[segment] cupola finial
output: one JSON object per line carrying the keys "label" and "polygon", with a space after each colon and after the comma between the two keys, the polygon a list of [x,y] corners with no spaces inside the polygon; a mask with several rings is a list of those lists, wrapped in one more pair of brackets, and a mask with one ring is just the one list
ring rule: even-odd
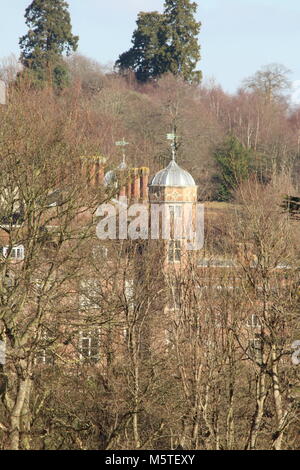
{"label": "cupola finial", "polygon": [[171,141],[172,159],[174,162],[176,159],[176,135],[175,131],[172,133],[167,134],[167,140],[169,140]]}
{"label": "cupola finial", "polygon": [[126,154],[125,149],[126,145],[129,145],[129,143],[125,141],[124,136],[123,139],[124,140],[115,142],[115,145],[118,146],[122,147],[122,162],[120,166],[123,168],[126,168]]}

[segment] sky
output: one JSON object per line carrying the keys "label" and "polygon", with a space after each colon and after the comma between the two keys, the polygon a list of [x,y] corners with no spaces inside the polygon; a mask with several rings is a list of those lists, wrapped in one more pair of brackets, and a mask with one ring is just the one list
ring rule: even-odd
{"label": "sky", "polygon": [[[202,24],[199,40],[202,57],[198,67],[203,71],[204,81],[214,80],[222,86],[225,91],[233,93],[237,90],[243,79],[253,74],[264,65],[276,62],[282,64],[291,70],[290,78],[294,83],[294,98],[300,102],[300,62],[299,58],[300,40],[300,0],[198,0],[197,18]],[[103,65],[112,65],[121,53],[129,49],[138,11],[163,11],[164,0],[68,0],[73,28],[73,33],[80,36],[78,52],[98,61]],[[0,59],[13,53],[19,57],[18,38],[27,31],[23,15],[31,0],[0,0]]]}

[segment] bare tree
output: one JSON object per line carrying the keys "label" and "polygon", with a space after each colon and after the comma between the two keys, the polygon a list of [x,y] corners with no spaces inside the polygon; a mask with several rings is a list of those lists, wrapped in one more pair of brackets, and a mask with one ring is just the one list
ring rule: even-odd
{"label": "bare tree", "polygon": [[246,88],[252,89],[252,90],[263,94],[269,102],[280,95],[283,91],[290,88],[290,83],[287,77],[290,72],[286,67],[280,64],[274,63],[272,64],[266,65],[258,71],[251,77],[245,79],[243,83]]}

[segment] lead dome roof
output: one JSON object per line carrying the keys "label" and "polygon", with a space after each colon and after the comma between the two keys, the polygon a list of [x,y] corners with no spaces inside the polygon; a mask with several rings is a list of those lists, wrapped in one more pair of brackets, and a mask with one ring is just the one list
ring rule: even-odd
{"label": "lead dome roof", "polygon": [[193,178],[190,173],[183,169],[178,165],[174,159],[173,159],[165,169],[161,170],[155,174],[150,183],[149,186],[156,186],[183,187],[196,186],[195,182]]}

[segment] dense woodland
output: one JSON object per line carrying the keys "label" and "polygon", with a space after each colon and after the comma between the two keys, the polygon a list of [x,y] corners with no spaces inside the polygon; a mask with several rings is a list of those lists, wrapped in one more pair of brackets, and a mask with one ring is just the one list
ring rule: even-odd
{"label": "dense woodland", "polygon": [[[296,185],[299,177],[299,109],[289,103],[289,95],[277,92],[269,96],[270,90],[249,88],[245,83],[234,95],[227,94],[215,83],[205,83],[201,85],[189,84],[179,77],[168,74],[156,81],[141,85],[131,73],[124,77],[110,72],[105,72],[105,68],[85,57],[76,54],[67,60],[71,84],[59,92],[48,90],[57,106],[64,106],[66,101],[74,104],[81,113],[86,113],[89,125],[85,133],[87,141],[86,154],[100,154],[108,158],[108,167],[117,165],[121,157],[115,142],[123,137],[130,143],[128,150],[128,163],[132,166],[149,166],[152,173],[166,165],[169,159],[169,151],[165,135],[175,128],[178,135],[178,163],[193,174],[199,186],[199,200],[230,200],[230,192],[241,181],[254,174],[263,182],[271,181],[273,175],[282,173],[289,174]],[[19,86],[9,88],[11,97],[28,93],[35,95],[42,92],[32,89],[29,82],[25,81]],[[13,58],[3,59],[2,77],[9,80],[17,68]],[[271,70],[274,76],[272,88],[285,73],[280,66],[274,64],[266,68],[265,75]],[[255,83],[255,74],[252,78]]]}
{"label": "dense woodland", "polygon": [[[8,256],[2,256],[0,264],[0,340],[6,343],[6,363],[0,365],[0,449],[16,449],[299,449],[299,406],[300,380],[294,341],[300,339],[299,322],[299,220],[284,212],[282,205],[284,195],[299,196],[300,156],[300,109],[290,104],[288,94],[288,70],[277,64],[268,65],[245,80],[235,94],[227,94],[214,82],[190,80],[171,69],[142,81],[133,69],[108,71],[101,65],[76,53],[64,58],[63,47],[51,51],[50,58],[29,53],[26,38],[20,38],[24,46],[21,65],[12,56],[2,60],[0,76],[8,86],[8,103],[0,108],[0,168],[1,218],[7,246],[11,248],[21,244],[25,247],[24,261],[12,263]],[[132,242],[107,244],[104,251],[95,235],[95,218],[88,217],[99,205],[114,196],[114,187],[108,195],[102,186],[92,187],[80,172],[80,156],[105,156],[107,169],[115,168],[122,159],[115,142],[123,138],[128,142],[127,159],[129,167],[150,167],[150,175],[165,166],[171,157],[165,134],[175,130],[178,137],[177,162],[192,174],[199,186],[198,199],[212,204],[217,200],[225,210],[212,215],[207,225],[205,251],[190,261],[189,270],[163,272],[161,246],[142,251]],[[199,269],[199,259],[217,255],[225,259],[235,258],[239,264],[223,271],[217,282],[209,270]],[[77,335],[87,333],[90,348],[101,352],[85,356]],[[49,211],[49,195],[59,190],[60,203]],[[70,49],[75,50],[78,39],[66,28]],[[78,298],[84,297],[84,306],[78,306]],[[92,289],[88,279],[96,281]]]}

